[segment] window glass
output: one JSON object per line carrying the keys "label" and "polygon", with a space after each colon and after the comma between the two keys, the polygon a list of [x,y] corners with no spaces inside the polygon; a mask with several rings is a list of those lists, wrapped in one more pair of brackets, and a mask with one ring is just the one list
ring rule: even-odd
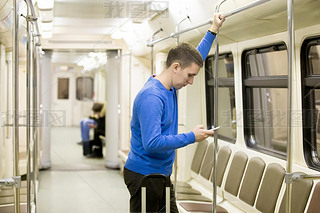
{"label": "window glass", "polygon": [[280,51],[276,51],[261,53],[254,54],[250,54],[247,59],[248,69],[249,67],[247,76],[250,77],[269,76],[286,75],[288,74],[288,70],[287,63],[283,63],[287,61],[287,52],[286,50],[282,50]]}
{"label": "window glass", "polygon": [[78,77],[76,83],[76,98],[79,100],[91,100],[93,97],[93,78],[89,77]]}
{"label": "window glass", "polygon": [[320,55],[320,45],[315,45],[317,46],[311,46],[310,49],[308,56],[310,62],[311,68],[311,73],[314,74],[320,74],[320,61],[319,57]]}
{"label": "window glass", "polygon": [[252,94],[252,110],[248,110],[248,117],[249,119],[248,126],[250,129],[249,135],[251,146],[259,146],[259,148],[275,150],[275,151],[286,152],[287,140],[287,102],[282,100],[287,100],[287,89],[273,88],[252,88],[250,93]]}
{"label": "window glass", "polygon": [[245,55],[243,63],[245,63],[244,70],[245,75],[243,76],[244,92],[243,100],[244,108],[244,133],[247,146],[262,152],[277,156],[283,158],[286,156],[287,139],[287,82],[288,66],[287,51],[284,44],[279,44],[268,47],[256,48],[256,49],[244,51],[243,55]]}
{"label": "window glass", "polygon": [[[236,136],[236,116],[235,101],[234,78],[234,70],[233,57],[231,53],[219,55],[218,66],[218,105],[218,119],[217,126],[222,126],[219,130],[219,138],[231,142],[235,142]],[[206,61],[205,68],[206,66],[206,84],[207,118],[207,124],[208,128],[213,128],[214,124],[214,56],[209,56]]]}
{"label": "window glass", "polygon": [[[236,119],[235,98],[235,92],[234,87],[230,88],[224,87],[219,87],[218,90],[218,126],[224,127],[219,129],[219,134],[225,136],[228,138],[236,139]],[[225,97],[230,97],[228,98]]]}
{"label": "window glass", "polygon": [[316,149],[319,157],[320,155],[320,89],[316,89],[314,95],[315,93],[315,100],[316,116],[316,120],[315,118],[316,124],[316,144],[317,144],[315,148],[316,148]]}
{"label": "window glass", "polygon": [[67,78],[58,78],[58,99],[69,99],[69,79]]}
{"label": "window glass", "polygon": [[302,80],[301,78],[302,90],[302,97],[303,121],[303,140],[304,154],[306,162],[311,168],[316,169],[320,171],[320,104],[320,58],[319,60],[320,52],[319,37],[317,38],[313,38],[307,39],[303,42],[301,50],[301,72]]}

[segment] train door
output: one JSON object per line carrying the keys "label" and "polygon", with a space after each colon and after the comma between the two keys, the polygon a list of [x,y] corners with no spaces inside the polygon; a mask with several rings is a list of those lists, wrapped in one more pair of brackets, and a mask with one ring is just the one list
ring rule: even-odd
{"label": "train door", "polygon": [[59,69],[61,68],[57,68],[54,71],[52,79],[52,91],[51,89],[52,95],[52,101],[51,108],[52,112],[58,113],[58,114],[62,115],[63,120],[61,120],[65,126],[72,126],[73,120],[72,106],[74,106],[74,95],[72,92],[72,88],[74,88],[74,74],[69,72],[64,72]]}
{"label": "train door", "polygon": [[74,98],[72,112],[73,113],[72,118],[72,125],[74,126],[78,126],[80,122],[80,121],[83,117],[87,117],[92,114],[92,110],[91,109],[93,104],[93,100],[95,95],[94,91],[94,79],[89,73],[85,75],[81,74],[76,74],[74,77],[74,88],[71,88],[71,92],[73,90],[74,94]]}
{"label": "train door", "polygon": [[73,67],[63,66],[54,66],[52,81],[52,103],[51,110],[63,116],[63,125],[68,127],[73,126],[78,126],[82,117],[88,117],[91,113],[91,109],[93,102],[94,90],[94,78],[89,74],[84,75]]}

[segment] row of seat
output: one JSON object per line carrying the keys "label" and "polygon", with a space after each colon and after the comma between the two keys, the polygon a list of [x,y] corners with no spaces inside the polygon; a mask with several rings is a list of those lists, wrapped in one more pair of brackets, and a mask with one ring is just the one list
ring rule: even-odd
{"label": "row of seat", "polygon": [[[249,157],[246,152],[231,144],[221,146],[218,152],[217,159],[217,171],[216,182],[218,189],[218,199],[217,212],[276,212],[285,213],[285,182],[284,184],[285,171],[284,167],[279,163],[275,161],[265,162],[257,152],[255,156],[252,150]],[[292,188],[292,212],[306,212],[311,213],[320,212],[320,182],[316,184],[312,181],[303,181],[299,182],[294,182]],[[192,188],[192,184],[177,182],[177,201],[180,212],[212,212],[212,196],[205,195],[195,188]],[[199,143],[195,152],[191,167],[192,175],[193,179],[191,183],[200,182],[206,188],[212,185],[213,176],[212,172],[213,164],[213,143],[204,142]]]}
{"label": "row of seat", "polygon": [[[12,187],[1,186],[0,189],[0,213],[13,213],[15,212],[14,207],[14,191]],[[20,212],[22,213],[26,213],[27,211],[27,204],[26,206],[27,200],[27,183],[26,181],[22,181],[21,183],[20,194]]]}

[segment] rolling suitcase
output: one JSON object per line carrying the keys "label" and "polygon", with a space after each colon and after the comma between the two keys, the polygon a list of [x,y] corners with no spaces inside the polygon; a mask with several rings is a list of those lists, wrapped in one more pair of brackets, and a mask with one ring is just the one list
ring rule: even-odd
{"label": "rolling suitcase", "polygon": [[146,205],[147,207],[146,198],[146,186],[147,180],[152,179],[162,179],[165,181],[166,193],[166,213],[170,213],[170,178],[162,174],[150,174],[145,176],[141,179],[141,211],[142,213],[146,213]]}

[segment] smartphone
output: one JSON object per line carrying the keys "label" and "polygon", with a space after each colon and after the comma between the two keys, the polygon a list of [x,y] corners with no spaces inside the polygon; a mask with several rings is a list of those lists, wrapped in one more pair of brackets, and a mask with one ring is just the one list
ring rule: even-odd
{"label": "smartphone", "polygon": [[217,126],[219,127],[215,127],[209,130],[213,131],[217,130],[222,126]]}

